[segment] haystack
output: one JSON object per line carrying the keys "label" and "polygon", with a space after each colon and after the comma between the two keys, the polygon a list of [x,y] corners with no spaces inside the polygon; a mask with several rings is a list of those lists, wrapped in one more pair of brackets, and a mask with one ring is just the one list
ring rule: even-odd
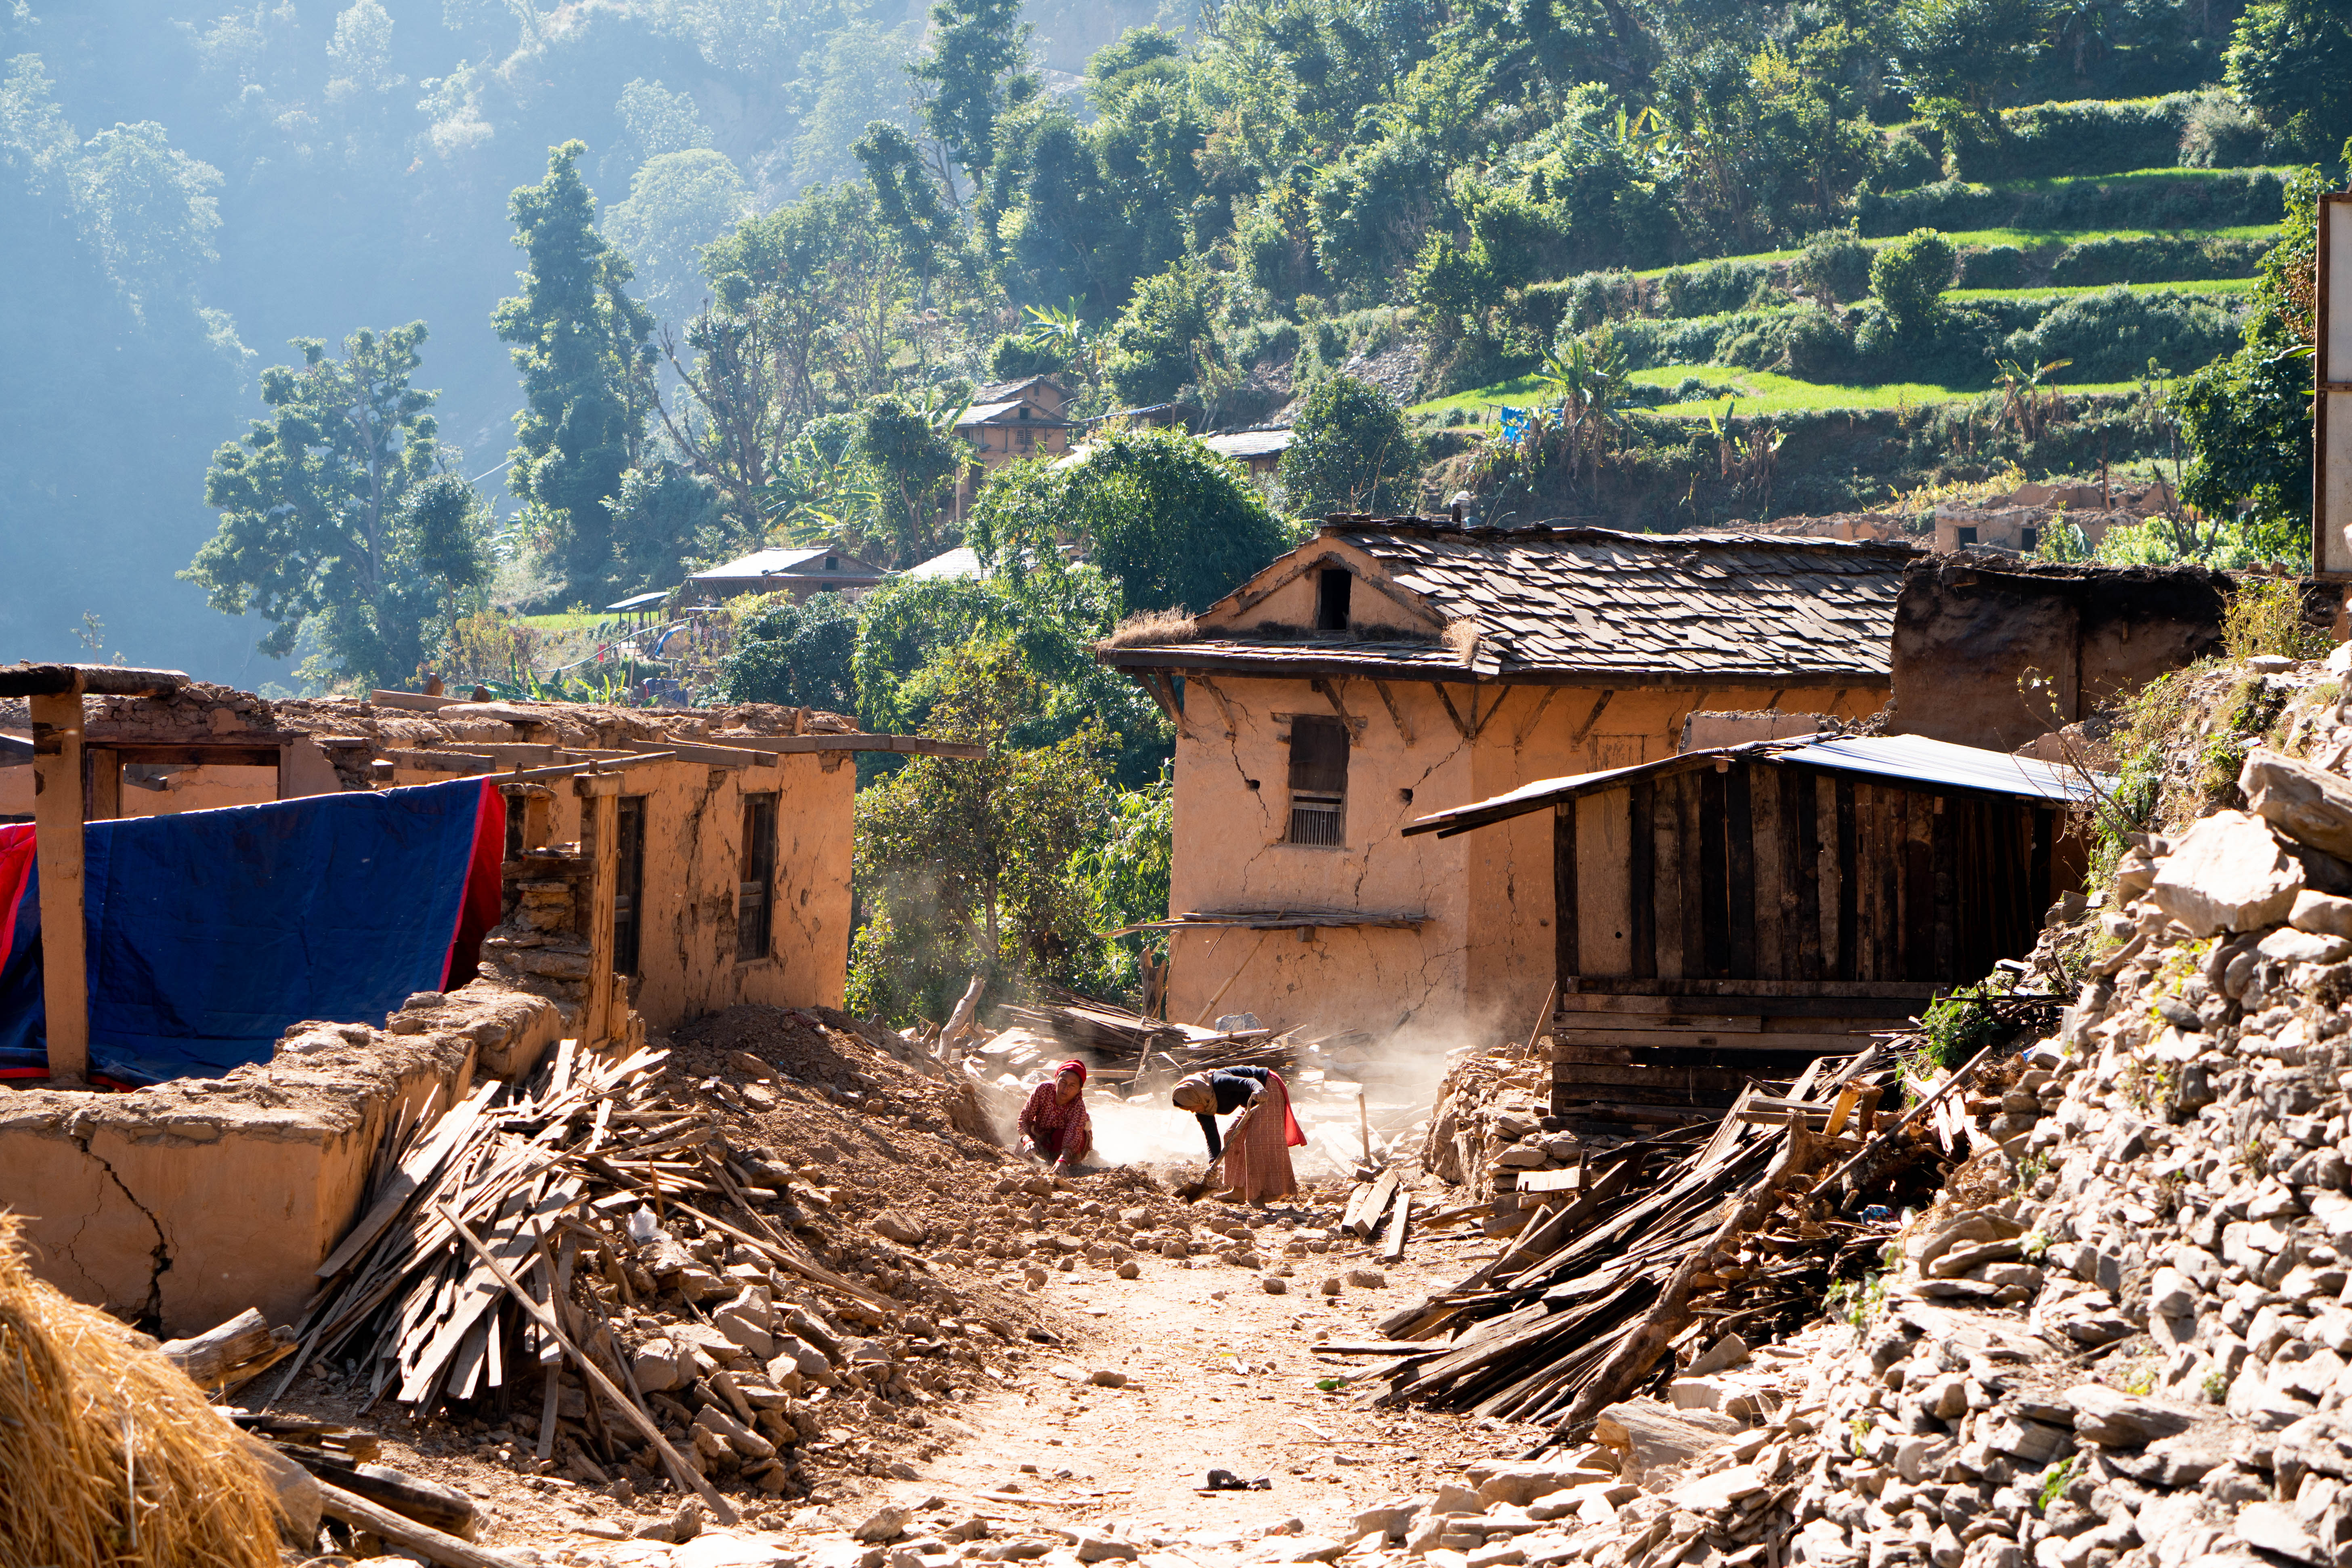
{"label": "haystack", "polygon": [[146,1338],[96,1309],[75,1302],[31,1276],[19,1249],[17,1216],[0,1214],[0,1564],[53,1564],[59,1568],[275,1568],[279,1560],[273,1490],[243,1436]]}

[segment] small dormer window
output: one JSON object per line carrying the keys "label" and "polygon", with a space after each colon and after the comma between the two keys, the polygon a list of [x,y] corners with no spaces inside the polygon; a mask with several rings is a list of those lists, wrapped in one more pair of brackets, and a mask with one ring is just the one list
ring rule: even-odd
{"label": "small dormer window", "polygon": [[1318,573],[1315,629],[1325,631],[1344,631],[1349,626],[1352,574],[1344,569],[1326,568]]}
{"label": "small dormer window", "polygon": [[824,558],[824,571],[839,571],[839,557],[829,555]]}
{"label": "small dormer window", "polygon": [[1028,408],[1024,404],[1016,407],[1016,419],[1026,420],[1030,416]]}

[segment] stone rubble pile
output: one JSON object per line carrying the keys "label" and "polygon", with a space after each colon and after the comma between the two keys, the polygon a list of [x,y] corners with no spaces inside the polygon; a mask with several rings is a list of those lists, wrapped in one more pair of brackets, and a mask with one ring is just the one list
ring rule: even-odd
{"label": "stone rubble pile", "polygon": [[2352,1564],[2352,902],[2336,850],[2352,851],[2352,786],[2340,776],[2258,747],[2238,780],[2252,810],[2210,814],[2173,841],[2145,837],[2117,868],[2114,893],[2088,914],[2108,944],[2056,1037],[2032,1047],[2000,1097],[1972,1101],[1977,1154],[1903,1235],[1899,1255],[1856,1304],[1843,1352],[1800,1363],[1758,1402],[1762,1419],[1655,1481],[1595,1476],[1564,1488],[1582,1526],[1561,1540],[1497,1497],[1434,1536],[1407,1533],[1402,1548],[1450,1568],[1576,1561],[1607,1568],[1815,1563],[1851,1568],[2215,1568],[2240,1563]]}
{"label": "stone rubble pile", "polygon": [[1422,1144],[1421,1162],[1428,1174],[1466,1188],[1473,1201],[1493,1201],[1493,1213],[1484,1221],[1487,1236],[1512,1237],[1525,1226],[1536,1205],[1523,1205],[1517,1188],[1522,1174],[1574,1167],[1584,1158],[1585,1146],[1549,1109],[1549,1068],[1541,1052],[1528,1058],[1507,1047],[1503,1051],[1464,1055],[1446,1073]]}

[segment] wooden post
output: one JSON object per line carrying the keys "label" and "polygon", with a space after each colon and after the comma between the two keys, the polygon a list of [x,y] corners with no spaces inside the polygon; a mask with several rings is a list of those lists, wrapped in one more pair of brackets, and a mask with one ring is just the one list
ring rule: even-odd
{"label": "wooden post", "polygon": [[88,788],[85,821],[113,820],[122,818],[123,765],[119,752],[110,748],[84,746],[83,752]]}
{"label": "wooden post", "polygon": [[42,936],[47,1039],[51,1082],[59,1086],[79,1086],[87,1083],[89,1036],[84,918],[83,715],[81,696],[77,690],[30,696],[35,758],[37,860]]}
{"label": "wooden post", "polygon": [[622,779],[616,773],[595,773],[575,776],[572,788],[583,803],[583,847],[593,859],[590,895],[590,963],[586,992],[576,1027],[583,1047],[600,1045],[618,1033],[612,1005],[618,859],[617,804]]}

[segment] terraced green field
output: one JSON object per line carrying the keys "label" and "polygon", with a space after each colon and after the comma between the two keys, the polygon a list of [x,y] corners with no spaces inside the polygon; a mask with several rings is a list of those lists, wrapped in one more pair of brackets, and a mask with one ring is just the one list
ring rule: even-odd
{"label": "terraced green field", "polygon": [[[1907,382],[1862,385],[1832,385],[1811,383],[1773,373],[1701,364],[1669,364],[1632,372],[1629,378],[1634,385],[1671,387],[1695,376],[1713,389],[1705,396],[1656,407],[1649,411],[1673,417],[1697,419],[1724,414],[1726,402],[1735,400],[1739,415],[1768,415],[1802,411],[1916,407],[1982,396],[1985,389]],[[1532,374],[1412,406],[1408,413],[1442,416],[1458,408],[1486,419],[1498,405],[1528,406],[1544,397],[1542,383]],[[2138,389],[2138,382],[2061,384],[2068,394],[2128,393]]]}
{"label": "terraced green field", "polygon": [[2119,286],[2137,293],[2163,292],[2221,296],[2251,293],[2259,279],[2245,278],[2143,283],[2085,285],[2051,285],[2006,289],[1948,289],[1942,297],[1947,300],[1967,300],[2062,299],[2072,296],[2099,293]]}
{"label": "terraced green field", "polygon": [[[2156,237],[2252,239],[2273,237],[2278,232],[2278,224],[2156,229],[2109,227],[2084,229],[2032,229],[2007,227],[1947,231],[1946,237],[1958,248],[2011,246],[2021,250],[2061,249],[2072,244],[2106,238],[2137,239]],[[1801,248],[1788,248],[1682,264],[1685,271],[1726,264],[1790,261],[1801,254]],[[1636,271],[1632,275],[1642,279],[1660,279],[1675,268],[1663,267]],[[1892,242],[1885,238],[1867,238],[1863,242],[1874,247]]]}

